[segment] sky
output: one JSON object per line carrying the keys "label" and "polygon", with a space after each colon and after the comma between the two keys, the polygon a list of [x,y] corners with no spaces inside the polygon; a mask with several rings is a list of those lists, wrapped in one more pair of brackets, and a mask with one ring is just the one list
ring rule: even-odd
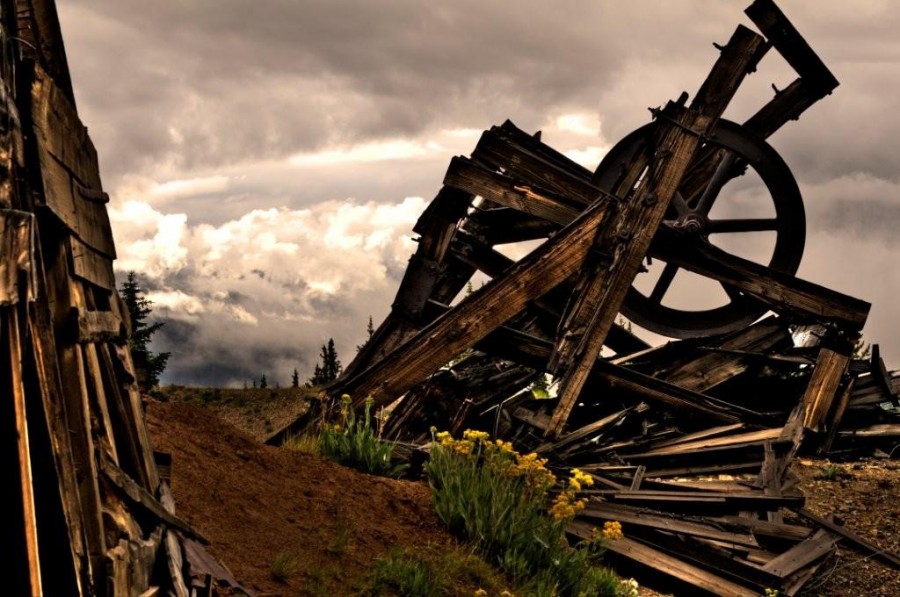
{"label": "sky", "polygon": [[[153,304],[153,317],[165,322],[151,348],[172,352],[162,383],[239,386],[260,375],[286,386],[295,367],[303,380],[310,376],[322,344],[332,337],[345,365],[365,339],[368,317],[377,324],[386,316],[414,245],[412,225],[438,190],[451,157],[470,154],[483,130],[508,119],[592,170],[615,142],[650,119],[648,108],[697,90],[717,56],[713,42],[724,44],[739,23],[754,27],[742,12],[750,0],[564,0],[454,0],[438,3],[404,0],[65,0],[57,3],[79,112],[98,150],[118,254],[117,276],[135,270]],[[833,93],[769,139],[796,176],[807,211],[807,245],[798,276],[874,303],[863,337],[880,344],[888,366],[900,366],[900,269],[898,263],[900,209],[900,4],[886,0],[781,0],[783,10],[842,83]],[[777,52],[770,52],[743,86],[724,116],[741,122],[796,77]],[[695,296],[688,279],[682,301]]]}

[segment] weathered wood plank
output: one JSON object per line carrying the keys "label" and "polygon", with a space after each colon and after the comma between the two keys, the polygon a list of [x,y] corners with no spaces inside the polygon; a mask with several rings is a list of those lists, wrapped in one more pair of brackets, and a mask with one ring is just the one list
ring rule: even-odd
{"label": "weathered wood plank", "polygon": [[[609,543],[607,547],[608,551],[639,563],[657,571],[687,583],[721,597],[758,597],[758,592],[754,590],[725,579],[659,550],[626,537]],[[585,525],[574,530],[579,537],[590,539],[591,525]]]}
{"label": "weathered wood plank", "polygon": [[40,556],[38,544],[38,521],[33,486],[32,466],[24,381],[18,308],[14,306],[0,309],[0,338],[6,345],[0,353],[8,357],[8,363],[0,363],[0,368],[5,369],[9,375],[8,381],[12,394],[11,399],[14,411],[18,470],[18,484],[16,500],[21,504],[23,535],[21,539],[25,549],[25,560],[27,567],[27,589],[34,595],[41,595],[43,591],[42,586]]}
{"label": "weathered wood plank", "polygon": [[336,392],[352,394],[359,402],[371,394],[379,404],[389,402],[464,350],[470,347],[522,310],[528,302],[542,295],[577,271],[591,246],[606,212],[604,202],[598,202],[551,240],[537,248],[498,278],[494,279],[478,292],[467,297],[451,312],[439,318],[404,344],[402,350],[395,350],[373,366],[336,386]]}
{"label": "weathered wood plank", "polygon": [[604,238],[603,250],[612,256],[609,263],[598,260],[583,269],[576,286],[577,298],[563,321],[552,365],[556,372],[562,372],[558,404],[546,435],[555,436],[561,432],[600,352],[610,328],[650,246],[652,240],[699,144],[699,137],[686,131],[695,131],[701,135],[710,133],[742,80],[760,58],[764,40],[748,29],[739,27],[702,85],[689,110],[680,114],[667,113],[662,120],[677,120],[677,125],[661,123],[669,128],[656,153],[656,160],[634,195]]}
{"label": "weathered wood plank", "polygon": [[850,357],[839,353],[827,348],[821,348],[814,369],[802,401],[805,409],[803,423],[805,428],[818,432],[825,421],[849,365]]}
{"label": "weathered wood plank", "polygon": [[785,578],[805,566],[823,557],[832,551],[835,545],[841,538],[836,534],[820,529],[817,533],[783,553],[763,566],[763,569],[780,577]]}
{"label": "weathered wood plank", "polygon": [[865,539],[854,532],[842,526],[821,517],[817,516],[805,509],[800,509],[798,512],[801,516],[853,543],[855,547],[872,556],[894,567],[895,569],[900,570],[900,555],[886,549],[881,548]]}
{"label": "weathered wood plank", "polygon": [[168,511],[154,496],[128,476],[125,472],[105,458],[101,463],[101,470],[104,476],[128,498],[133,504],[138,505],[154,516],[161,522],[203,543],[208,544],[208,540],[206,539],[188,523]]}
{"label": "weathered wood plank", "polygon": [[30,213],[0,208],[0,306],[14,305],[22,299],[28,301],[36,297],[35,285],[36,265],[34,261],[34,216]]}
{"label": "weathered wood plank", "polygon": [[125,336],[125,332],[122,319],[110,311],[88,311],[83,309],[75,308],[73,312],[73,318],[76,328],[76,338],[79,343],[93,343],[122,340]]}
{"label": "weathered wood plank", "polygon": [[75,236],[68,236],[68,243],[72,261],[72,273],[77,277],[110,292],[115,291],[115,278],[112,267],[112,259],[94,250]]}
{"label": "weathered wood plank", "polygon": [[759,544],[750,533],[736,533],[725,531],[708,524],[686,521],[661,514],[656,514],[651,511],[646,511],[617,505],[593,501],[579,514],[579,518],[596,519],[611,521],[618,521],[624,524],[648,527],[665,531],[723,541],[733,545],[758,548]]}
{"label": "weathered wood plank", "polygon": [[755,0],[744,12],[760,29],[769,41],[799,75],[817,88],[823,97],[838,86],[838,81],[793,25],[778,7],[773,0]]}
{"label": "weathered wood plank", "polygon": [[685,243],[662,229],[654,242],[652,255],[665,255],[668,261],[687,270],[725,283],[751,295],[767,304],[777,312],[793,312],[812,320],[831,319],[851,331],[858,331],[866,321],[871,305],[864,301],[831,290],[818,285],[727,253],[707,243]]}

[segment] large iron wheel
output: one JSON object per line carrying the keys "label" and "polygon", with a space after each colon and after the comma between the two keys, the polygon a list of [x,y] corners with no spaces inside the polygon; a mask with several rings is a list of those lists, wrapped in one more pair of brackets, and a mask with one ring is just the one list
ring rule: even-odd
{"label": "large iron wheel", "polygon": [[[662,226],[667,234],[678,235],[685,242],[708,242],[728,251],[727,240],[732,234],[765,233],[770,244],[773,231],[775,238],[767,265],[777,271],[794,275],[799,267],[805,242],[805,214],[798,186],[786,163],[770,145],[732,121],[720,120],[714,134],[703,143],[669,208]],[[680,267],[666,260],[666,254],[653,253],[653,259],[663,263],[658,277],[650,290],[642,292],[632,285],[621,312],[636,324],[648,330],[673,338],[691,338],[727,333],[745,327],[766,312],[767,306],[723,283],[725,304],[708,309],[694,310],[664,304]],[[652,123],[629,134],[610,151],[598,167],[593,180],[602,189],[627,196],[635,187],[642,173],[627,170],[634,164],[647,163],[655,148],[656,124]],[[773,217],[716,217],[711,215],[712,207],[729,202],[729,190],[740,186],[740,178],[751,171],[757,175],[767,193],[774,210]],[[766,260],[751,259],[762,263]]]}

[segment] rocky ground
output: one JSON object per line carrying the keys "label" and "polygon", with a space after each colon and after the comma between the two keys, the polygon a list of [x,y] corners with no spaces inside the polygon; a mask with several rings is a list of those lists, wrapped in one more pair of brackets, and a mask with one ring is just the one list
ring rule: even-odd
{"label": "rocky ground", "polygon": [[[356,595],[366,593],[375,560],[399,551],[429,553],[441,558],[451,552],[460,561],[468,556],[445,531],[433,513],[427,486],[417,482],[388,480],[350,470],[313,455],[262,445],[259,441],[305,408],[305,393],[301,390],[216,390],[179,388],[157,395],[148,405],[148,424],[155,448],[173,454],[172,487],[178,512],[211,541],[209,551],[228,566],[240,582],[262,595]],[[833,463],[823,460],[801,460],[795,464],[810,511],[824,517],[832,515],[856,532],[884,548],[900,553],[900,460],[870,459],[847,463]],[[842,544],[835,557],[826,563],[805,591],[805,595],[842,596],[900,595],[900,572]],[[462,580],[455,584],[452,594],[471,595],[481,586],[498,595],[503,588],[502,578],[468,563]]]}

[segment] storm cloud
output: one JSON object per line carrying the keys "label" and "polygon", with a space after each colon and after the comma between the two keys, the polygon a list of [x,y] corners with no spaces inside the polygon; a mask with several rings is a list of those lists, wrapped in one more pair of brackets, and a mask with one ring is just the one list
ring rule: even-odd
{"label": "storm cloud", "polygon": [[[69,0],[58,5],[79,109],[98,149],[120,257],[117,272],[136,270],[156,303],[154,314],[166,322],[153,347],[174,352],[164,382],[238,384],[257,373],[286,382],[294,366],[308,376],[321,343],[333,336],[345,362],[363,339],[369,314],[377,321],[386,314],[412,246],[411,224],[437,190],[450,157],[471,152],[481,131],[508,118],[527,131],[544,130],[543,140],[593,169],[612,143],[649,119],[647,109],[697,88],[717,55],[712,42],[725,43],[738,23],[751,25],[743,14],[747,1],[694,0],[617,2],[574,0],[564,3],[460,0],[439,4],[401,0],[256,0]],[[893,232],[900,206],[900,155],[893,150],[900,135],[900,7],[884,0],[839,3],[805,0],[782,3],[786,13],[839,79],[842,86],[770,140],[794,171],[804,195],[809,225],[807,249],[799,275],[874,303],[866,338],[881,343],[889,362],[900,362],[899,315],[893,304],[898,291],[897,236]],[[740,122],[796,77],[776,52],[770,52],[741,90],[726,116]]]}

